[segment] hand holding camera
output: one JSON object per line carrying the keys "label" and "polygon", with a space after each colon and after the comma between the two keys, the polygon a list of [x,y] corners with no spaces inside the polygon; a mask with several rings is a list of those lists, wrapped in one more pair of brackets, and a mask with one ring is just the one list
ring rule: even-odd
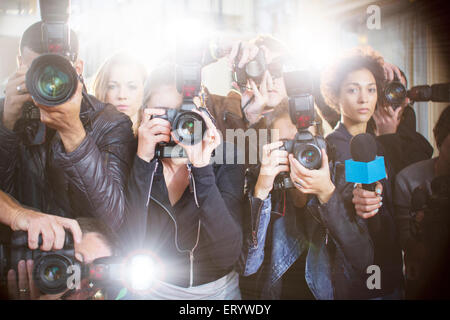
{"label": "hand holding camera", "polygon": [[40,249],[44,251],[57,250],[62,249],[65,239],[65,229],[69,229],[73,235],[74,241],[78,243],[81,242],[82,236],[81,230],[76,220],[66,218],[25,209],[20,209],[17,213],[15,217],[13,217],[10,226],[13,231],[28,231],[28,247],[33,250],[38,248],[38,242],[39,236],[41,233],[43,242]]}
{"label": "hand holding camera", "polygon": [[77,88],[77,89],[73,96],[67,101],[57,107],[51,107],[39,104],[35,102],[40,109],[41,121],[50,127],[58,131],[67,153],[73,152],[82,142],[86,135],[83,125],[80,119],[80,113],[82,97],[82,90],[83,86],[79,82]]}
{"label": "hand holding camera", "polygon": [[254,196],[263,200],[266,199],[273,187],[276,176],[282,172],[289,172],[289,167],[288,152],[285,150],[280,150],[280,148],[283,144],[282,140],[274,143],[268,144],[263,146],[261,167],[257,182],[255,186]]}
{"label": "hand holding camera", "polygon": [[325,149],[321,149],[322,159],[321,167],[319,169],[313,170],[308,169],[301,165],[299,161],[291,154],[289,155],[290,169],[291,167],[290,177],[293,182],[295,187],[304,194],[315,194],[321,203],[326,203],[331,197],[335,189],[335,187],[331,180],[328,162],[328,158]]}
{"label": "hand holding camera", "polygon": [[22,111],[22,107],[25,102],[32,102],[31,96],[28,92],[25,82],[25,75],[27,71],[27,65],[22,65],[12,77],[8,81],[5,91],[5,100],[3,118],[3,123],[7,129],[12,130],[17,120],[21,117]]}
{"label": "hand holding camera", "polygon": [[[197,114],[203,121],[198,120],[190,126],[187,122],[187,126],[189,129],[189,133],[195,135],[195,131],[202,132],[202,139],[199,135],[199,140],[202,140],[197,143],[192,143],[192,139],[187,143],[183,143],[180,138],[184,135],[177,134],[176,130],[172,131],[172,137],[175,142],[176,143],[181,145],[185,151],[190,162],[195,167],[204,167],[208,165],[214,150],[220,145],[221,141],[220,134],[210,118],[194,108],[191,112]],[[206,123],[206,132],[203,132],[203,127]],[[192,128],[194,131],[190,132]]]}
{"label": "hand holding camera", "polygon": [[388,134],[392,134],[396,133],[399,123],[400,125],[400,120],[402,108],[397,108],[394,110],[392,106],[388,105],[390,106],[376,108],[376,109],[373,115],[373,118],[376,124],[376,132],[377,136]]}
{"label": "hand holding camera", "polygon": [[142,159],[149,162],[155,157],[155,149],[158,143],[169,143],[170,139],[171,126],[170,122],[165,119],[154,117],[155,116],[161,116],[166,113],[166,109],[151,108],[147,108],[142,111],[142,121],[138,131],[138,146],[137,155]]}
{"label": "hand holding camera", "polygon": [[245,115],[250,124],[254,124],[260,119],[268,100],[268,91],[270,86],[271,76],[267,70],[264,75],[259,88],[253,79],[248,80],[252,90],[246,90],[242,95],[241,104],[242,102],[242,108],[245,113]]}

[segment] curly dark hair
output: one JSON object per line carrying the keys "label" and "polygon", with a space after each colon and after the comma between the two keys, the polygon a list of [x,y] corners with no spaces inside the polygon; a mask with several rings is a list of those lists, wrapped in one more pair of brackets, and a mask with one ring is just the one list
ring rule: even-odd
{"label": "curly dark hair", "polygon": [[384,61],[381,55],[380,55],[370,47],[357,47],[352,49],[339,59],[331,66],[324,71],[321,78],[321,92],[327,104],[338,112],[340,112],[338,101],[340,89],[343,81],[348,74],[354,71],[362,69],[368,69],[373,75],[376,81],[377,90],[379,98],[383,88],[385,79],[384,74]]}

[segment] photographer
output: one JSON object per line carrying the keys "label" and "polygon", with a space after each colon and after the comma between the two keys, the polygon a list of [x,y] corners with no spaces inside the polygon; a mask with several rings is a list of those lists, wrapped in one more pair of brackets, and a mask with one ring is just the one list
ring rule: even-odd
{"label": "photographer", "polygon": [[[357,135],[366,133],[368,124],[373,114],[382,91],[385,75],[384,62],[381,56],[369,48],[355,48],[332,65],[322,76],[321,91],[328,104],[341,114],[340,124],[326,138],[336,152],[336,161],[342,163],[352,158],[350,150],[352,138]],[[376,196],[374,192],[365,190],[359,185],[353,190],[353,199],[357,214],[365,219],[367,224],[371,224],[371,221],[378,221],[380,228],[369,228],[371,239],[374,243],[375,259],[374,264],[380,267],[382,283],[381,290],[374,290],[370,295],[374,298],[384,299],[401,298],[403,281],[402,272],[402,257],[393,215],[392,200],[392,185],[394,176],[390,162],[390,158],[386,155],[385,162],[386,179],[379,181],[382,186]],[[378,157],[387,154],[377,139],[374,152]],[[371,199],[364,201],[357,198],[364,194],[371,195]]]}
{"label": "photographer", "polygon": [[[217,122],[217,127],[221,132],[225,139],[229,139],[226,135],[226,129],[231,129],[266,128],[266,119],[270,119],[271,112],[279,106],[286,104],[287,96],[282,72],[283,64],[287,56],[288,51],[286,47],[283,43],[269,35],[260,35],[255,39],[248,42],[240,42],[234,44],[228,58],[232,66],[233,78],[233,88],[230,92],[227,97],[210,94],[207,95],[206,104],[212,114]],[[253,79],[243,72],[250,61],[254,63],[265,70],[260,70],[262,74],[258,79]],[[232,139],[227,141],[234,142]],[[235,75],[239,73],[240,77]],[[263,64],[260,60],[264,60]]]}
{"label": "photographer", "polygon": [[[114,106],[105,104],[86,94],[82,81],[77,80],[76,91],[67,102],[51,107],[38,104],[32,98],[25,83],[26,73],[33,61],[46,52],[42,43],[42,22],[38,22],[29,27],[23,34],[20,44],[19,67],[17,72],[10,78],[6,87],[5,98],[0,101],[0,188],[15,197],[20,203],[55,215],[74,218],[80,213],[100,219],[113,229],[117,229],[122,222],[125,208],[124,190],[132,154],[135,149],[134,139],[129,118],[115,110]],[[78,41],[75,33],[71,31],[70,46],[77,75],[81,78],[83,62],[76,58],[78,53]],[[24,114],[33,113],[31,117]]]}
{"label": "photographer", "polygon": [[[165,277],[158,280],[158,285],[153,291],[143,293],[143,297],[149,299],[240,299],[237,274],[233,271],[233,267],[240,254],[242,243],[242,231],[241,227],[244,173],[242,165],[210,163],[211,154],[221,143],[219,133],[206,113],[194,108],[194,114],[201,116],[207,127],[202,141],[194,145],[181,144],[174,134],[176,130],[167,119],[162,117],[172,110],[179,109],[182,102],[182,95],[176,90],[174,66],[170,65],[155,70],[151,73],[148,84],[149,90],[146,94],[146,105],[138,131],[138,148],[128,185],[127,195],[128,211],[121,238],[128,240],[130,247],[149,251],[159,258],[165,272]],[[177,147],[181,146],[188,157],[177,158],[158,156],[157,149],[162,142],[168,143],[172,137]]]}
{"label": "photographer", "polygon": [[[26,261],[24,260],[19,261],[17,268],[17,272],[12,269],[8,271],[7,280],[9,299],[16,300],[80,300],[93,299],[97,296],[103,297],[102,288],[97,288],[94,286],[89,286],[89,281],[83,278],[81,284],[82,288],[77,290],[68,288],[63,292],[56,294],[43,294],[36,285],[33,275],[34,261],[30,259]],[[81,240],[74,243],[74,258],[79,262],[85,264],[90,264],[97,258],[113,256],[118,247],[117,239],[110,229],[98,220],[91,218],[78,218],[75,220],[67,219],[81,229],[80,233],[83,233]],[[63,248],[54,248],[55,251]]]}
{"label": "photographer", "polygon": [[[419,133],[416,130],[416,116],[414,110],[410,104],[410,100],[407,96],[400,105],[389,105],[388,102],[381,99],[373,115],[375,126],[369,126],[369,132],[376,133],[378,141],[382,144],[386,154],[395,173],[399,172],[404,168],[414,163],[431,158],[433,153],[433,149],[429,142]],[[391,64],[384,62],[385,71],[387,68],[392,72],[386,72],[386,81],[391,82],[398,78],[402,85],[406,88],[408,84],[404,72]],[[394,76],[394,69],[396,75],[398,72],[401,76]]]}
{"label": "photographer", "polygon": [[[403,169],[396,177],[394,199],[395,213],[401,244],[405,252],[406,277],[408,282],[408,298],[440,298],[449,297],[448,290],[449,283],[447,274],[448,252],[444,249],[448,247],[448,231],[441,233],[442,228],[448,227],[447,208],[431,208],[426,201],[417,208],[412,208],[412,202],[420,196],[428,197],[433,195],[432,186],[432,181],[439,177],[446,179],[450,174],[450,106],[447,106],[441,114],[433,130],[440,156],[431,159],[418,162]],[[416,224],[419,230],[426,234],[432,233],[436,241],[429,242],[429,237],[422,237],[412,228]],[[413,195],[417,188],[421,188],[424,194]],[[412,212],[418,209],[424,213],[414,216]],[[447,197],[447,206],[449,194],[445,195],[434,195]],[[440,253],[438,248],[445,250]],[[439,255],[445,255],[439,260]]]}
{"label": "photographer", "polygon": [[[296,126],[292,123],[287,108],[279,108],[274,113],[274,120],[270,128],[279,132],[279,141],[275,140],[263,147],[263,158],[259,169],[248,171],[247,182],[250,211],[246,221],[244,248],[240,266],[242,274],[246,277],[256,273],[251,279],[244,278],[250,299],[360,299],[366,297],[360,293],[360,287],[365,285],[365,269],[373,263],[374,256],[372,243],[366,226],[362,218],[355,214],[352,203],[346,200],[351,190],[345,182],[342,167],[338,169],[333,161],[329,162],[326,151],[322,148],[322,161],[320,167],[316,170],[307,169],[291,154],[284,150],[278,150],[284,141],[292,140],[297,132]],[[287,171],[296,188],[284,190],[273,189],[277,175]],[[315,128],[311,126],[309,130],[314,134]],[[362,195],[361,199],[368,198]]]}

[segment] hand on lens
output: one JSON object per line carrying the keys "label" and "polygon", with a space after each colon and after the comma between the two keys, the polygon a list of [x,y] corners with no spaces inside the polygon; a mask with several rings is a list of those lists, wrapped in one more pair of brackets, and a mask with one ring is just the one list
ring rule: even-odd
{"label": "hand on lens", "polygon": [[353,197],[352,202],[354,203],[356,212],[359,216],[365,219],[372,217],[378,213],[379,209],[382,205],[382,192],[383,188],[380,182],[376,182],[376,190],[375,192],[364,190],[359,183],[353,191]]}
{"label": "hand on lens", "polygon": [[82,233],[78,223],[76,220],[38,212],[26,209],[21,209],[13,219],[11,229],[15,231],[19,230],[28,232],[28,245],[30,249],[34,250],[38,248],[38,242],[39,236],[41,233],[43,242],[40,248],[42,251],[58,250],[63,248],[65,239],[65,229],[69,229],[73,236],[74,241],[77,243],[81,242],[82,237]]}
{"label": "hand on lens", "polygon": [[[186,145],[179,142],[172,131],[172,137],[175,142],[180,144],[185,150],[189,160],[191,164],[195,167],[204,167],[209,165],[212,153],[221,143],[221,137],[219,132],[208,116],[202,112],[195,110],[192,111],[196,113],[202,117],[206,124],[207,128],[202,141],[194,145]],[[198,104],[198,99],[193,101]]]}
{"label": "hand on lens", "polygon": [[152,116],[157,115],[164,115],[166,112],[166,110],[161,108],[147,108],[142,111],[142,120],[140,125],[138,129],[138,144],[137,155],[142,159],[149,162],[154,158],[155,152],[155,148],[157,143],[164,142],[168,143],[170,141],[171,127],[170,122],[164,119],[158,118],[152,118]]}
{"label": "hand on lens", "polygon": [[391,106],[384,107],[378,106],[373,114],[373,118],[376,124],[376,132],[377,136],[388,134],[392,134],[396,133],[398,126],[400,122],[400,114],[402,110],[402,107],[398,107],[395,111]]}
{"label": "hand on lens", "polygon": [[[233,67],[236,57],[239,53],[240,57],[237,67],[239,68],[243,68],[247,63],[255,58],[260,48],[254,44],[249,42],[240,42],[242,41],[235,43],[232,47],[232,49],[228,57],[230,65]],[[239,52],[239,48],[240,46],[240,50]]]}
{"label": "hand on lens", "polygon": [[[244,111],[247,119],[250,124],[254,124],[261,118],[264,108],[267,104],[268,98],[268,84],[270,75],[268,71],[266,71],[262,80],[259,89],[254,81],[250,78],[249,83],[252,89],[253,90],[247,90],[242,94],[241,103],[243,107],[246,106]],[[251,102],[250,99],[254,99]]]}
{"label": "hand on lens", "polygon": [[33,268],[34,264],[33,260],[20,260],[17,267],[17,272],[12,269],[9,270],[7,276],[7,283],[8,293],[9,299],[14,300],[36,300],[40,298],[40,292],[36,286],[33,279]]}
{"label": "hand on lens", "polygon": [[9,299],[14,300],[55,300],[59,298],[62,294],[41,294],[34,281],[33,276],[34,260],[22,260],[18,262],[17,273],[12,269],[9,270],[7,276],[7,283],[8,293]]}
{"label": "hand on lens", "polygon": [[30,95],[26,87],[25,80],[25,76],[28,69],[26,65],[22,65],[18,70],[8,81],[5,90],[5,96],[3,118],[2,120],[4,125],[7,129],[12,130],[17,120],[21,117],[22,107],[25,102],[31,102],[32,100]]}
{"label": "hand on lens", "polygon": [[255,188],[254,192],[254,196],[262,200],[266,199],[273,187],[274,182],[275,178],[279,173],[284,172],[289,172],[289,167],[288,152],[284,150],[278,150],[283,144],[282,140],[274,143],[268,144],[263,146],[261,167],[260,171]]}
{"label": "hand on lens", "polygon": [[321,150],[322,156],[322,163],[320,169],[316,170],[310,170],[301,165],[298,161],[291,153],[289,156],[290,165],[291,169],[290,176],[296,188],[303,193],[308,194],[315,194],[321,203],[326,203],[331,197],[335,189],[335,187],[331,180],[328,162],[328,157],[324,148]]}
{"label": "hand on lens", "polygon": [[36,104],[40,109],[41,121],[50,127],[58,131],[60,135],[67,153],[74,151],[81,143],[84,139],[86,135],[83,125],[80,118],[80,112],[81,106],[83,85],[79,80],[76,91],[69,101],[57,106],[51,107]]}
{"label": "hand on lens", "polygon": [[402,77],[401,73],[398,67],[388,62],[384,62],[383,66],[384,70],[384,76],[386,81],[394,81],[394,76],[398,77],[397,78],[397,79],[401,79]]}

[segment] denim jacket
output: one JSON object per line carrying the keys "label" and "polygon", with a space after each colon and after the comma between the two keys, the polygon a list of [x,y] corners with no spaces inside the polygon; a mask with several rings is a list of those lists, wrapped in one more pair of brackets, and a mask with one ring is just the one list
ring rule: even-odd
{"label": "denim jacket", "polygon": [[[301,214],[287,211],[281,216],[277,213],[280,200],[271,195],[263,201],[252,196],[251,192],[248,193],[251,213],[250,217],[251,221],[245,227],[244,246],[238,269],[244,277],[261,271],[260,284],[260,298],[267,299],[279,299],[281,294],[281,279],[283,275],[299,257],[306,250],[306,258],[305,279],[310,290],[316,299],[336,299],[347,298],[346,293],[352,286],[352,282],[366,281],[363,277],[368,266],[372,264],[374,258],[372,241],[369,235],[366,223],[354,213],[351,200],[348,196],[348,184],[343,183],[343,169],[339,170],[333,164],[331,168],[332,181],[335,181],[336,189],[329,201],[324,204],[320,204],[316,197],[311,197]],[[336,277],[347,279],[348,287],[342,290],[334,285]]]}

